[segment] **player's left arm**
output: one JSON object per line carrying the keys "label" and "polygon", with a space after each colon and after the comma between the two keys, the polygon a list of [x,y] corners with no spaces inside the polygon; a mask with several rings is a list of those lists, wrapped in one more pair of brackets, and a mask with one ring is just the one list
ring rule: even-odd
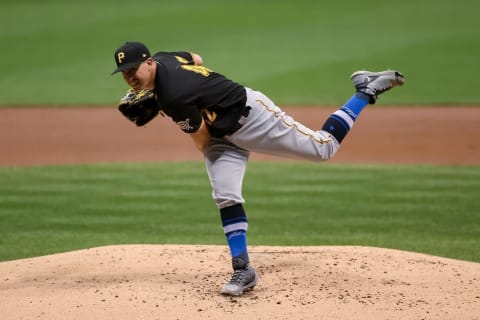
{"label": "player's left arm", "polygon": [[211,138],[207,127],[203,118],[200,126],[198,130],[194,132],[189,134],[198,150],[203,153],[205,149]]}

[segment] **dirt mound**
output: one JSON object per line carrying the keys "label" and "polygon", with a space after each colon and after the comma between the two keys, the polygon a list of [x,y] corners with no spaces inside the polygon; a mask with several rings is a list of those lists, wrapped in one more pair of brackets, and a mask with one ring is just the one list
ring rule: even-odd
{"label": "dirt mound", "polygon": [[0,307],[3,319],[303,319],[475,319],[480,313],[480,264],[394,250],[365,247],[281,247],[251,246],[251,260],[258,270],[261,280],[259,286],[241,297],[233,298],[219,295],[219,288],[230,276],[230,256],[225,246],[130,245],[94,248],[66,253],[0,263]]}

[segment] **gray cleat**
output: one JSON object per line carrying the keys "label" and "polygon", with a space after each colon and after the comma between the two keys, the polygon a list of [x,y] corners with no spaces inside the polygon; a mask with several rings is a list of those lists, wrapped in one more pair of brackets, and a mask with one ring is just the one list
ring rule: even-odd
{"label": "gray cleat", "polygon": [[251,290],[254,286],[258,284],[259,279],[257,274],[255,270],[251,265],[241,258],[237,257],[232,259],[232,264],[234,271],[231,278],[229,282],[225,284],[221,290],[221,293],[225,295],[236,296],[243,295],[244,291]]}
{"label": "gray cleat", "polygon": [[404,81],[404,76],[400,72],[393,70],[388,70],[386,71],[378,72],[362,71],[358,71],[352,74],[351,77],[357,91],[363,93],[367,94],[370,98],[369,104],[374,104],[378,96],[382,93],[389,90],[394,87],[403,85]]}

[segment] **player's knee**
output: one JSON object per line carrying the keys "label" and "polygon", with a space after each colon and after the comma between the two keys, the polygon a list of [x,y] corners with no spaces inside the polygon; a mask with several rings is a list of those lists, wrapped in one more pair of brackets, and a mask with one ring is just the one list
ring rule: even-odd
{"label": "player's knee", "polygon": [[317,136],[311,141],[314,145],[315,153],[311,160],[317,162],[321,162],[329,160],[334,157],[340,146],[340,145],[336,138],[327,132],[322,130],[322,131],[317,132]]}
{"label": "player's knee", "polygon": [[339,148],[338,144],[327,144],[329,145],[324,145],[320,147],[315,155],[310,157],[310,161],[311,160],[315,162],[322,162],[327,161],[333,158],[338,150]]}
{"label": "player's knee", "polygon": [[243,200],[241,201],[237,199],[231,199],[219,198],[215,198],[214,200],[219,210],[227,207],[233,206],[237,204],[241,204],[245,202]]}
{"label": "player's knee", "polygon": [[238,204],[243,204],[244,200],[241,195],[237,194],[229,193],[220,193],[212,192],[212,197],[216,204],[219,209],[225,208],[231,206]]}
{"label": "player's knee", "polygon": [[333,158],[336,153],[338,149],[339,148],[333,148],[329,150],[325,150],[321,155],[321,159],[318,161],[327,161]]}

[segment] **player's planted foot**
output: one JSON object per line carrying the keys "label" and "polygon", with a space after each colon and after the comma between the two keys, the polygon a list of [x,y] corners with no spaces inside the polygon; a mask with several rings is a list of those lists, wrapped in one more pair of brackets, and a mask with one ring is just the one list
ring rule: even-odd
{"label": "player's planted foot", "polygon": [[377,72],[363,71],[359,71],[355,72],[350,76],[353,82],[357,91],[366,94],[370,97],[369,104],[375,104],[377,97],[382,93],[389,90],[394,87],[403,85],[404,81],[404,76],[400,72],[393,70],[386,70],[388,71]]}
{"label": "player's planted foot", "polygon": [[245,291],[250,290],[256,285],[258,284],[259,279],[257,274],[255,270],[251,265],[241,258],[237,257],[232,259],[232,264],[234,271],[231,278],[229,282],[224,285],[221,291],[222,294],[226,295],[237,296],[242,295]]}

